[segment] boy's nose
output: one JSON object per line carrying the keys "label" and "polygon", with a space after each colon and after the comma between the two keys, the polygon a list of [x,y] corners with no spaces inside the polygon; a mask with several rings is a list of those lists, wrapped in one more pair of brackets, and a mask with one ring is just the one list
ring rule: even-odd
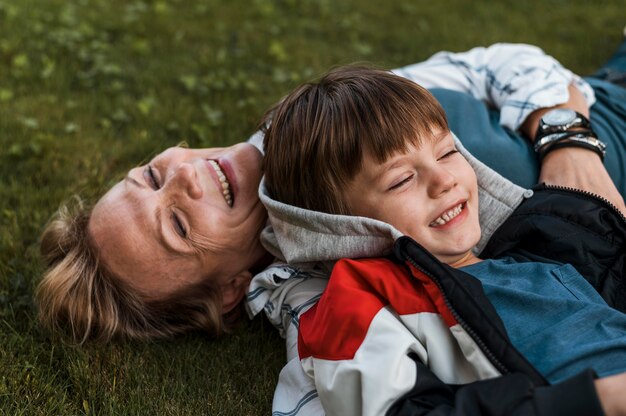
{"label": "boy's nose", "polygon": [[435,198],[447,192],[455,186],[457,182],[455,176],[445,169],[441,168],[436,168],[431,171],[431,176],[428,189],[429,196]]}
{"label": "boy's nose", "polygon": [[193,199],[199,199],[203,196],[203,191],[198,180],[197,172],[192,164],[184,162],[178,165],[173,173],[169,183],[170,191],[175,193],[184,192]]}

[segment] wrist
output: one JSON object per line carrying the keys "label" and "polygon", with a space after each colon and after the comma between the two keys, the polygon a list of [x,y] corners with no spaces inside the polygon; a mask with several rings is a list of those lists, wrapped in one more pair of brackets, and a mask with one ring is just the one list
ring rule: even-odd
{"label": "wrist", "polygon": [[535,137],[541,118],[548,112],[555,109],[570,109],[579,113],[588,119],[590,114],[587,102],[584,96],[578,88],[571,83],[568,88],[569,97],[567,102],[551,107],[539,108],[528,115],[520,127],[520,131],[529,139],[531,143],[535,143]]}
{"label": "wrist", "polygon": [[596,153],[584,148],[578,147],[571,147],[567,148],[559,148],[552,151],[545,155],[545,156],[541,161],[541,167],[551,164],[556,165],[557,168],[562,167],[562,165],[567,164],[573,166],[579,166],[584,163],[587,166],[592,166],[599,168],[604,166],[601,160]]}

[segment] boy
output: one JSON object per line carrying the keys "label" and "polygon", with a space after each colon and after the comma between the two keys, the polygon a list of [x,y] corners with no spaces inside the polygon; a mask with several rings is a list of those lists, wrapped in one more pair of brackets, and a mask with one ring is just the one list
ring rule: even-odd
{"label": "boy", "polygon": [[[319,243],[301,245],[319,253],[319,260],[389,254],[385,233],[398,238],[394,245],[395,259],[342,260],[336,263],[327,289],[317,305],[301,316],[298,346],[303,367],[314,379],[326,411],[330,414],[389,414],[456,410],[464,414],[589,414],[612,413],[612,405],[626,406],[617,394],[605,394],[604,386],[624,386],[624,375],[605,377],[626,371],[626,315],[609,307],[572,266],[555,265],[553,261],[582,263],[581,252],[595,257],[602,267],[580,267],[592,283],[615,270],[615,258],[622,256],[626,225],[618,212],[585,195],[557,190],[540,190],[520,208],[482,253],[499,260],[482,262],[471,251],[480,241],[478,189],[473,169],[458,151],[440,107],[430,94],[417,85],[386,72],[357,68],[334,70],[317,83],[300,86],[277,107],[265,137],[265,185],[271,198],[270,215],[280,202],[307,210],[292,209],[291,219],[271,217],[279,235],[281,224],[315,223],[285,237],[295,240],[313,237]],[[566,236],[554,249],[560,255],[551,257],[534,247],[556,236]],[[583,209],[612,220],[595,224],[579,210]],[[606,378],[594,382],[589,366]],[[372,234],[363,248],[361,237],[368,232]],[[570,334],[579,334],[575,340],[566,341]],[[602,331],[594,324],[602,321]]]}

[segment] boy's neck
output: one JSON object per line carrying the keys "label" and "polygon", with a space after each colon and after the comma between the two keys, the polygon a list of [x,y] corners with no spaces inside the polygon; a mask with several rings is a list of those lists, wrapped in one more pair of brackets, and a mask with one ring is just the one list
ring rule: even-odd
{"label": "boy's neck", "polygon": [[459,268],[471,265],[482,261],[483,260],[474,255],[472,251],[469,251],[465,256],[458,260],[450,264],[449,265],[454,268]]}

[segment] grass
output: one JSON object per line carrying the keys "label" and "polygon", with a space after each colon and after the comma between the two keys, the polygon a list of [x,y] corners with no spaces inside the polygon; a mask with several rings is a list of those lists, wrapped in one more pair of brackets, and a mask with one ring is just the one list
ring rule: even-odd
{"label": "grass", "polygon": [[251,134],[265,109],[298,83],[321,74],[331,66],[364,60],[389,68],[423,60],[440,49],[461,50],[498,41],[535,43],[580,74],[589,73],[606,60],[619,42],[624,21],[622,0],[589,2],[557,0],[492,1],[322,0],[194,0],[0,0],[0,415],[74,415],[78,414],[253,415],[270,413],[273,388],[284,359],[283,342],[263,318],[241,323],[232,335],[215,342],[195,333],[172,341],[148,343],[116,342],[109,345],[78,348],[60,343],[39,327],[31,295],[41,273],[37,244],[42,227],[59,204],[72,194],[95,198],[135,163],[185,139],[191,146],[217,146],[239,142]]}

